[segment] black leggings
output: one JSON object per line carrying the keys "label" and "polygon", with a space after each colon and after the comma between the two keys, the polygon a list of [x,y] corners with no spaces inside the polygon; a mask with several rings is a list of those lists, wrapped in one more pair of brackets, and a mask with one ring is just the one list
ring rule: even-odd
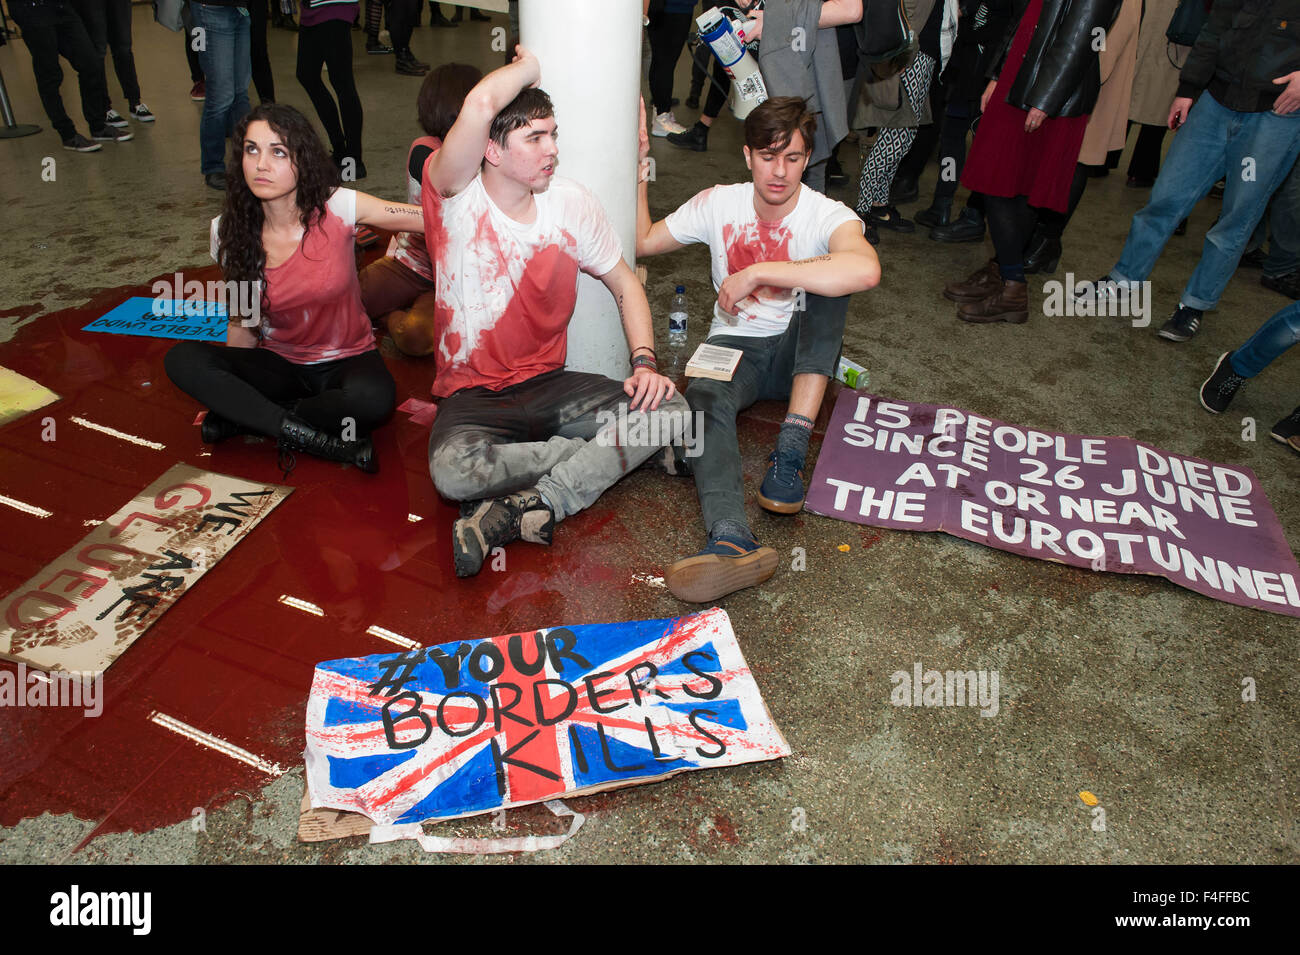
{"label": "black leggings", "polygon": [[1072,180],[1067,211],[1063,213],[1048,209],[1038,210],[1039,228],[1048,236],[1060,239],[1077,207],[1086,187],[1088,178],[1088,167],[1082,164],[1076,164],[1076,169]]}
{"label": "black leggings", "polygon": [[[1028,205],[1027,198],[1022,195],[1011,198],[985,195],[985,213],[997,260],[1005,278],[1009,277],[1007,273],[1022,268],[1024,250],[1031,236],[1037,220],[1035,210]],[[1020,280],[1023,281],[1023,271]]]}
{"label": "black leggings", "polygon": [[667,13],[664,9],[664,0],[651,0],[648,14],[650,22],[647,32],[650,48],[649,84],[654,112],[658,114],[670,111],[674,69],[689,33],[692,17],[690,11],[682,13]]}
{"label": "black leggings", "polygon": [[353,419],[358,437],[370,433],[391,415],[395,402],[395,382],[376,349],[348,358],[306,365],[295,364],[264,347],[240,348],[205,342],[182,341],[165,355],[165,368],[172,383],[218,415],[250,431],[277,438],[286,413],[291,412],[314,427],[337,436],[345,426],[345,418]]}
{"label": "black leggings", "polygon": [[[252,0],[247,6],[250,17],[250,56],[253,82],[261,104],[275,102],[274,82],[267,45],[268,16],[266,4],[268,0]],[[279,0],[269,0],[277,4]]]}
{"label": "black leggings", "polygon": [[[363,111],[353,77],[351,31],[350,23],[340,20],[331,20],[310,26],[301,26],[298,34],[297,79],[311,98],[337,158],[350,157],[360,163],[362,157],[361,144]],[[330,82],[338,96],[338,106],[328,91],[321,76],[322,65],[328,68]]]}

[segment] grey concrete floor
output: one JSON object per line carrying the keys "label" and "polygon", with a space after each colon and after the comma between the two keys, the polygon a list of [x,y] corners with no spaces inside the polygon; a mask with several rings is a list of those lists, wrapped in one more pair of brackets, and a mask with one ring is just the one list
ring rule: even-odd
{"label": "grey concrete floor", "polygon": [[[1162,579],[1091,573],[1018,557],[944,536],[876,530],[808,515],[779,520],[755,509],[755,529],[779,553],[806,548],[808,571],[781,570],[770,584],[728,600],[728,609],[770,708],[795,753],[781,762],[706,773],[574,801],[589,819],[579,835],[554,852],[491,861],[964,862],[1295,862],[1299,859],[1296,620],[1208,600]],[[1266,428],[1300,401],[1296,357],[1284,357],[1239,397],[1231,414],[1212,418],[1197,403],[1196,390],[1220,353],[1238,344],[1286,301],[1257,285],[1257,273],[1239,273],[1195,340],[1176,346],[1118,319],[1046,318],[1033,284],[1028,325],[981,327],[961,324],[939,291],[989,257],[988,244],[943,247],[918,234],[883,237],[881,286],[853,300],[844,353],[868,368],[874,393],[961,407],[1025,426],[1072,433],[1131,435],[1172,451],[1254,468],[1292,541],[1300,534],[1298,456],[1268,439]],[[0,65],[21,120],[43,123],[44,133],[0,144],[0,259],[4,264],[0,342],[43,314],[85,302],[96,289],[124,286],[207,261],[207,223],[220,204],[198,173],[198,116],[178,36],[155,25],[138,5],[134,37],[145,99],[159,119],[130,141],[88,156],[63,152],[40,109],[23,44],[0,47]],[[0,862],[429,862],[412,843],[371,847],[358,839],[303,847],[294,840],[302,771],[209,814],[206,833],[182,823],[153,833],[101,836],[75,856],[68,854],[95,821],[46,814],[0,832]],[[358,34],[355,67],[366,112],[366,192],[401,197],[418,80],[394,75],[390,59],[363,56]],[[1062,272],[1090,279],[1111,267],[1146,192],[1124,188],[1122,172],[1092,183],[1066,236]],[[899,709],[889,705],[890,673],[918,662],[941,669],[998,669],[1003,707],[993,719],[965,709]],[[652,210],[661,217],[705,185],[744,179],[738,126],[724,116],[704,154],[684,153],[656,139]],[[703,334],[710,293],[705,252],[691,248],[649,262],[651,308],[662,317],[675,284],[686,284],[693,307],[692,343]],[[1157,326],[1172,309],[1218,208],[1209,199],[1196,208],[1187,237],[1172,239],[1153,276]],[[450,31],[416,30],[414,52],[435,64],[454,58],[494,66],[486,24]],[[313,114],[293,75],[295,38],[270,30],[278,98]],[[698,515],[685,492],[681,513],[664,515],[659,560],[697,545]],[[662,477],[639,472],[610,493],[631,507],[655,499]],[[544,808],[511,812],[512,833],[558,829]],[[1106,831],[1095,831],[1079,790],[1096,792],[1106,813]],[[446,834],[495,835],[484,821],[437,827]],[[1258,702],[1242,703],[1240,680],[1257,680]],[[1241,440],[1245,416],[1257,419],[1260,441]],[[647,598],[647,616],[674,612],[662,598]],[[40,178],[45,156],[56,160],[56,182]],[[77,87],[69,69],[63,98],[75,108]],[[758,469],[764,449],[745,448],[748,470]],[[677,94],[684,97],[689,65],[678,67]],[[929,198],[934,166],[921,189]]]}

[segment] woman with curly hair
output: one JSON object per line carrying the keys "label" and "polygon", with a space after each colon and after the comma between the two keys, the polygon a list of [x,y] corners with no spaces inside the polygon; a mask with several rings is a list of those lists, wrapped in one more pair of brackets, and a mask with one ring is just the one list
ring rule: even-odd
{"label": "woman with curly hair", "polygon": [[[210,444],[245,430],[279,439],[281,450],[302,450],[331,460],[348,461],[369,472],[378,470],[368,434],[391,414],[395,399],[395,384],[378,352],[361,299],[355,263],[354,234],[359,224],[392,231],[423,231],[421,207],[389,202],[339,186],[338,172],[307,119],[289,105],[264,104],[251,111],[237,126],[234,138],[239,147],[228,162],[225,210],[211,224],[211,254],[223,269],[228,289],[239,289],[239,295],[229,294],[227,345],[183,341],[166,354],[166,369],[174,384],[210,409],[202,425],[202,439]],[[248,309],[236,308],[236,301],[250,303]]]}

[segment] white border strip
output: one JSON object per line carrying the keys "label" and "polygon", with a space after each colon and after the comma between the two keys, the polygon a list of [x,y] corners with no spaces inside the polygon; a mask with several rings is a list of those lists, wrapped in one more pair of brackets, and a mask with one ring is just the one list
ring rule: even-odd
{"label": "white border strip", "polygon": [[283,775],[287,770],[225,740],[191,726],[170,716],[154,710],[149,717],[150,721],[189,739],[198,744],[207,747],[273,776]]}
{"label": "white border strip", "polygon": [[154,442],[138,436],[123,432],[107,426],[98,424],[78,416],[73,416],[69,420],[82,426],[129,442],[156,450],[165,450],[166,444]]}

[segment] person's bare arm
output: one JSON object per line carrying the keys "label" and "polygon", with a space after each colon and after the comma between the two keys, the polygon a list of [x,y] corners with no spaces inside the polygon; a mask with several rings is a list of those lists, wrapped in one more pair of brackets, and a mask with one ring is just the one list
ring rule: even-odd
{"label": "person's bare arm", "polygon": [[818,23],[819,29],[847,24],[856,23],[862,19],[863,13],[862,0],[826,0],[822,5]]}
{"label": "person's bare arm", "polygon": [[259,340],[257,335],[252,328],[245,326],[239,321],[229,321],[227,327],[227,337],[226,344],[231,347],[254,348],[258,346]]}
{"label": "person's bare arm", "polygon": [[646,111],[643,97],[640,106],[639,149],[639,176],[637,204],[636,256],[652,256],[684,247],[682,243],[675,241],[664,220],[652,221],[648,203],[649,138],[646,129]]}
{"label": "person's bare arm", "polygon": [[540,67],[536,58],[521,45],[516,47],[516,57],[512,63],[488,74],[467,95],[457,118],[439,150],[431,157],[425,169],[425,187],[436,189],[442,196],[452,196],[463,190],[477,174],[484,156],[492,121],[498,113],[524,89],[537,85],[540,79]]}
{"label": "person's bare arm", "polygon": [[[615,267],[600,277],[615,299],[632,356],[653,355],[654,336],[650,310],[644,290],[627,264],[621,259]],[[661,402],[673,398],[675,387],[671,380],[648,367],[634,367],[632,375],[624,381],[624,390],[632,398],[631,409],[655,410]]]}
{"label": "person's bare arm", "polygon": [[761,285],[788,289],[801,288],[810,293],[831,297],[841,296],[876,287],[880,278],[880,265],[874,250],[855,223],[846,221],[831,234],[827,254],[797,261],[775,261],[755,263],[727,277],[719,287],[718,302],[723,311],[734,315],[737,303],[750,295]]}
{"label": "person's bare arm", "polygon": [[390,202],[362,192],[356,192],[356,220],[358,224],[381,229],[392,232],[414,232],[421,233],[425,230],[422,206],[404,203]]}

